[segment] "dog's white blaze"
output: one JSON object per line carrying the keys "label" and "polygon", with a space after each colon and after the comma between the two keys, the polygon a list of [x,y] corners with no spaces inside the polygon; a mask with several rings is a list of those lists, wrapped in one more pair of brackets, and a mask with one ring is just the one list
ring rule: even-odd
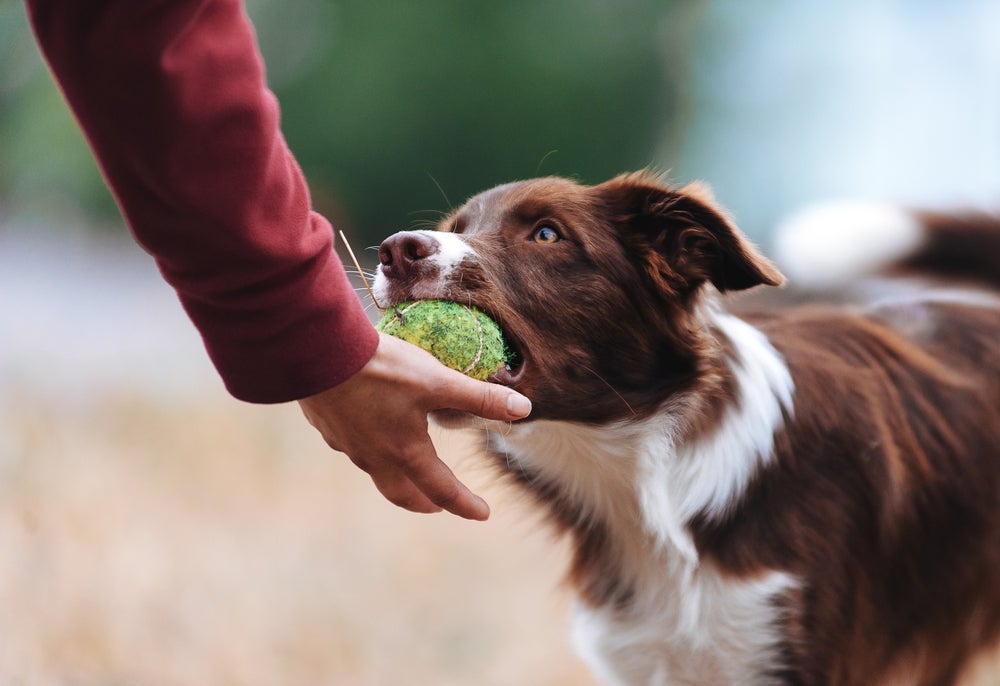
{"label": "dog's white blaze", "polygon": [[416,232],[426,235],[439,244],[441,250],[427,258],[441,269],[440,279],[443,283],[453,271],[466,259],[475,255],[474,250],[461,238],[456,234],[445,232],[429,230],[423,230]]}
{"label": "dog's white blaze", "polygon": [[[475,251],[457,235],[452,233],[428,230],[421,230],[416,232],[426,235],[438,245],[439,249],[424,259],[425,263],[432,267],[431,271],[436,271],[436,278],[432,281],[427,280],[414,285],[414,295],[420,298],[433,298],[439,295],[447,285],[452,274],[463,261],[476,256]],[[381,303],[388,302],[388,282],[380,266],[377,268],[372,290],[377,301]]]}
{"label": "dog's white blaze", "polygon": [[754,683],[750,679],[778,663],[779,611],[772,602],[796,584],[793,578],[779,571],[765,572],[755,578],[739,580],[722,575],[711,564],[700,561],[688,526],[693,516],[721,517],[738,502],[757,470],[772,459],[774,433],[781,425],[784,412],[791,413],[793,384],[784,361],[762,333],[740,319],[712,310],[705,314],[733,344],[732,368],[738,390],[736,402],[727,409],[715,431],[688,444],[682,441],[685,398],[674,399],[652,418],[598,426],[543,420],[512,426],[491,422],[491,448],[505,454],[512,465],[555,487],[582,509],[581,517],[602,521],[609,531],[609,555],[614,555],[622,576],[639,594],[627,610],[611,607],[578,609],[574,641],[597,673],[613,684],[768,684],[767,676]]}

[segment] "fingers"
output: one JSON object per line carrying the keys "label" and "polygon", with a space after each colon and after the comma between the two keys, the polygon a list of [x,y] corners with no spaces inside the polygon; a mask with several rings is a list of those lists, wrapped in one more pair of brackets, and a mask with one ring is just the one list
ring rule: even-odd
{"label": "fingers", "polygon": [[486,502],[474,493],[460,481],[446,464],[438,458],[428,439],[426,447],[429,452],[406,464],[406,473],[411,482],[436,505],[463,518],[483,521],[489,518],[490,510]]}
{"label": "fingers", "polygon": [[433,513],[445,510],[467,519],[483,521],[489,517],[490,509],[486,502],[461,483],[448,466],[437,457],[429,440],[407,455],[391,460],[376,461],[373,467],[356,462],[361,468],[368,472],[380,493],[393,504],[411,511],[423,513]]}
{"label": "fingers", "polygon": [[530,414],[532,407],[529,399],[512,389],[497,384],[480,381],[459,374],[455,376],[449,375],[449,383],[437,399],[440,406],[434,409],[453,409],[471,413],[487,419],[503,421],[512,421],[525,418]]}
{"label": "fingers", "polygon": [[397,506],[412,512],[430,514],[441,512],[443,508],[436,505],[407,478],[401,473],[370,473],[373,483],[385,499]]}
{"label": "fingers", "polygon": [[339,385],[299,401],[305,415],[331,448],[345,452],[355,464],[370,475],[379,491],[392,503],[414,512],[436,512],[443,509],[467,519],[486,520],[490,509],[485,501],[470,491],[438,457],[427,433],[427,414],[443,408],[473,414],[489,419],[511,421],[526,417],[532,408],[529,400],[510,388],[474,380],[444,366],[428,353],[404,341],[383,335],[375,355],[361,371]]}
{"label": "fingers", "polygon": [[497,384],[473,379],[447,367],[427,352],[409,343],[382,333],[378,350],[386,356],[387,364],[385,373],[397,382],[397,390],[403,381],[413,386],[414,392],[424,396],[426,411],[449,409],[475,414],[484,418],[502,421],[514,421],[527,417],[531,411],[531,403],[529,399],[511,388]]}

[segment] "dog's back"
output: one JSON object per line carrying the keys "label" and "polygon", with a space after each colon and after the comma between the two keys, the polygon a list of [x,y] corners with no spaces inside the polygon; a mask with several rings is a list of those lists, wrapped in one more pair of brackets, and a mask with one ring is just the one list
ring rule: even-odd
{"label": "dog's back", "polygon": [[[812,632],[809,648],[787,647],[805,683],[868,684],[875,676],[890,683],[952,684],[973,655],[994,646],[1000,638],[1000,344],[1000,220],[993,215],[891,212],[852,213],[859,223],[830,223],[831,216],[845,216],[841,208],[795,223],[781,239],[783,260],[808,286],[838,289],[830,273],[840,275],[838,299],[853,298],[852,307],[799,306],[757,317],[749,316],[783,355],[796,382],[795,422],[788,422],[777,447],[784,469],[765,474],[743,503],[747,513],[766,512],[774,559],[796,558],[814,591],[810,609],[792,622],[791,633]],[[833,230],[864,257],[852,267],[841,254],[823,253]],[[864,256],[864,236],[882,229],[900,239]],[[795,484],[811,483],[808,500],[797,502]],[[738,539],[739,517],[735,517],[726,535]],[[707,526],[704,537],[719,535]]]}

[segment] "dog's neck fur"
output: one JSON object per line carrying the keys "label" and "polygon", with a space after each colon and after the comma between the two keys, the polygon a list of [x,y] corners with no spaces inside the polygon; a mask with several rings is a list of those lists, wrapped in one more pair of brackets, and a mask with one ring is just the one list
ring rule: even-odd
{"label": "dog's neck fur", "polygon": [[[721,370],[734,386],[735,399],[716,408],[711,402],[722,379],[706,379],[681,395],[666,400],[661,411],[647,418],[596,426],[558,421],[536,421],[491,432],[488,448],[505,460],[508,468],[554,508],[557,518],[587,549],[586,558],[609,556],[626,586],[633,587],[628,577],[641,577],[643,564],[669,559],[690,570],[698,567],[699,555],[687,526],[696,515],[719,520],[734,508],[758,469],[772,458],[773,437],[792,405],[792,380],[781,357],[759,331],[713,304],[703,307],[705,326],[725,341]],[[603,540],[601,545],[580,540],[597,535]]]}

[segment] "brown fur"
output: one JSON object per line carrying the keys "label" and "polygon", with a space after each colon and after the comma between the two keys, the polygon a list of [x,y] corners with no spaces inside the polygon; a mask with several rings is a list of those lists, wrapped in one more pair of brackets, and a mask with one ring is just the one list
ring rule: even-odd
{"label": "brown fur", "polygon": [[1000,486],[1000,458],[997,441],[1000,401],[1000,316],[994,311],[952,305],[931,307],[940,324],[933,337],[916,345],[874,318],[817,309],[797,310],[757,321],[788,361],[796,384],[796,417],[778,437],[776,467],[765,470],[727,522],[694,525],[699,548],[739,576],[767,566],[790,570],[811,582],[788,627],[789,684],[872,684],[887,666],[918,645],[927,664],[923,684],[950,684],[956,667],[1000,637]]}

